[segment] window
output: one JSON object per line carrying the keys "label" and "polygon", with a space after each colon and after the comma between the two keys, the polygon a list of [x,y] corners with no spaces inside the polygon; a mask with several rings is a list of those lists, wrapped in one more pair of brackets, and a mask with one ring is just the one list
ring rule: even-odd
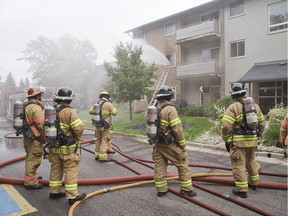
{"label": "window", "polygon": [[212,20],[212,19],[219,20],[219,11],[213,11],[215,12],[211,12],[206,14],[202,14],[200,17],[201,22]]}
{"label": "window", "polygon": [[174,94],[171,100],[172,101],[176,101],[176,87],[170,87],[174,90]]}
{"label": "window", "polygon": [[243,39],[242,41],[232,42],[230,44],[230,56],[233,57],[238,57],[245,56],[245,42]]}
{"label": "window", "polygon": [[175,53],[171,54],[166,55],[166,59],[170,62],[170,65],[166,65],[166,67],[172,67],[176,65],[176,62]]}
{"label": "window", "polygon": [[209,49],[203,49],[202,52],[202,62],[209,62],[214,60],[219,61],[219,48],[213,48]]}
{"label": "window", "polygon": [[244,0],[237,0],[230,3],[230,17],[238,16],[239,15],[244,14]]}
{"label": "window", "polygon": [[144,32],[142,31],[138,31],[140,32],[133,32],[133,38],[136,39],[144,39]]}
{"label": "window", "polygon": [[280,30],[287,29],[288,25],[288,18],[287,5],[287,1],[282,1],[268,6],[269,20],[269,32],[282,31]]}
{"label": "window", "polygon": [[144,101],[145,100],[145,96],[146,95],[142,94],[140,96],[140,101]]}
{"label": "window", "polygon": [[175,34],[175,23],[173,22],[169,22],[171,23],[167,23],[165,26],[164,33],[165,36],[169,36],[170,35]]}
{"label": "window", "polygon": [[270,109],[275,107],[275,105],[282,103],[286,106],[287,106],[287,81],[279,81],[275,82],[260,82],[259,85],[259,104],[264,115],[268,113]]}

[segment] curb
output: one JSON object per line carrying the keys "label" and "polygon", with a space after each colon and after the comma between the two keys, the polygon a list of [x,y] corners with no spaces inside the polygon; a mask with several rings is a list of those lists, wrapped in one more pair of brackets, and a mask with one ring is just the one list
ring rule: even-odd
{"label": "curb", "polygon": [[[190,147],[199,147],[205,149],[209,149],[213,150],[222,151],[226,153],[227,151],[224,145],[223,144],[209,145],[196,142],[192,142],[187,142],[187,146]],[[281,162],[287,163],[287,158],[286,160],[283,158],[283,154],[279,153],[270,152],[266,151],[258,151],[257,153],[257,157],[270,158],[272,158],[280,161]],[[113,132],[114,135],[124,138],[128,138],[133,139],[137,141],[146,144],[150,145],[149,144],[147,141],[148,138],[146,136],[140,135],[127,134],[118,132]]]}

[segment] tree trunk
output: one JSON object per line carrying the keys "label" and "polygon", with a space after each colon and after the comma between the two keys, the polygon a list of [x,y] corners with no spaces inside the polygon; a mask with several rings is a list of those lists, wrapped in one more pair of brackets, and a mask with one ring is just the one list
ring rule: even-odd
{"label": "tree trunk", "polygon": [[129,105],[130,115],[130,122],[132,119],[132,101],[129,101]]}

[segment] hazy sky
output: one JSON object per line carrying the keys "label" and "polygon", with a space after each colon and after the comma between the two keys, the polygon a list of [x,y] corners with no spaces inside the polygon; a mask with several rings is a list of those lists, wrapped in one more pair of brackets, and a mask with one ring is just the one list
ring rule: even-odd
{"label": "hazy sky", "polygon": [[27,72],[29,65],[22,61],[15,60],[24,55],[20,52],[25,50],[27,43],[41,35],[51,40],[57,39],[65,34],[68,34],[80,40],[88,40],[92,42],[97,52],[98,57],[97,64],[101,64],[105,61],[113,61],[113,49],[120,41],[125,42],[131,41],[131,38],[124,32],[130,29],[185,10],[210,1],[210,0],[141,0],[0,0],[0,76],[4,82],[9,72],[13,74],[17,85],[21,78],[31,77],[31,74]]}

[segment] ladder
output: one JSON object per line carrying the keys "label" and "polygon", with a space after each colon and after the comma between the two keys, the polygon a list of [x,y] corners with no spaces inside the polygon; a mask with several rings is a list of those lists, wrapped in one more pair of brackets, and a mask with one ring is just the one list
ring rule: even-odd
{"label": "ladder", "polygon": [[[159,89],[163,86],[166,80],[169,73],[170,68],[169,70],[169,68],[165,68],[160,78],[155,90],[152,98],[150,102],[149,103],[148,107],[151,106],[155,106],[156,102],[157,102],[156,97],[157,94]],[[145,117],[147,114],[147,110],[145,113]]]}

